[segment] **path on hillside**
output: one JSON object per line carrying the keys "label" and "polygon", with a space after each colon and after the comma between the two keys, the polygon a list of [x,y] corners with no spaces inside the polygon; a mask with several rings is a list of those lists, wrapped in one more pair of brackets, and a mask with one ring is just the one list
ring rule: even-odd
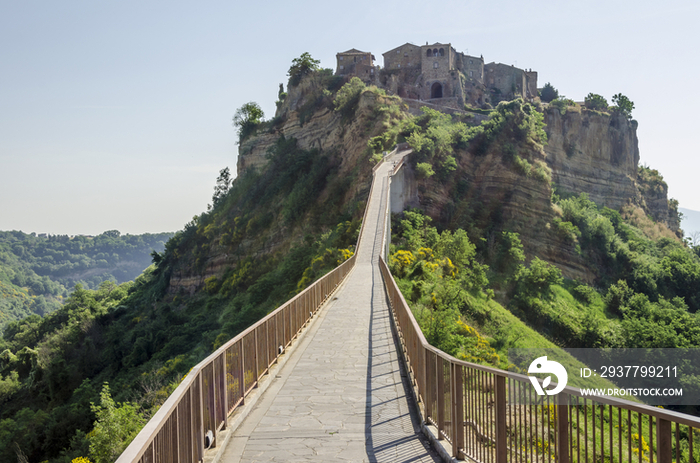
{"label": "path on hillside", "polygon": [[390,315],[384,287],[378,265],[385,212],[388,175],[394,163],[406,153],[397,153],[385,161],[377,170],[355,268],[291,355],[254,409],[233,434],[221,460],[226,463],[245,462],[279,462],[336,461],[397,463],[402,462],[439,462],[439,458],[420,431],[419,419],[408,395],[391,329]]}

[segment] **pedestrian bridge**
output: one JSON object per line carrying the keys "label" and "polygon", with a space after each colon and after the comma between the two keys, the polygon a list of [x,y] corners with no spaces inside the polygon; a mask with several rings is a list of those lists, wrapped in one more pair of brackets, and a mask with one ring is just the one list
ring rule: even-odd
{"label": "pedestrian bridge", "polygon": [[[492,368],[460,361],[427,344],[385,263],[389,235],[389,204],[391,176],[401,168],[406,152],[392,152],[376,168],[355,255],[269,315],[218,349],[193,369],[117,461],[122,462],[326,462],[427,462],[469,460],[480,463],[533,462],[652,463],[691,462],[694,429],[700,426],[700,419],[623,400],[582,397],[578,389],[568,387],[556,397],[535,398],[528,378]],[[687,436],[683,447],[680,436]]]}

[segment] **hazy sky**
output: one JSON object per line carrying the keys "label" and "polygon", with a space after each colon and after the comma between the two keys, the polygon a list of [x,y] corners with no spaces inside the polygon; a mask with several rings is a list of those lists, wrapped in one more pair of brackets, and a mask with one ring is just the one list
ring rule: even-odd
{"label": "hazy sky", "polygon": [[381,54],[403,43],[448,42],[458,51],[538,71],[540,86],[549,81],[563,94],[580,102],[590,91],[610,98],[620,91],[634,101],[642,162],[661,171],[670,186],[670,193],[684,207],[700,211],[700,196],[696,191],[700,169],[697,115],[700,111],[700,94],[697,83],[700,73],[700,4],[696,1],[443,1],[267,2],[231,1],[26,1],[0,0],[0,230],[63,234],[96,234],[109,229],[135,233],[179,230],[210,201],[218,171],[228,165],[234,173],[237,155],[236,135],[230,121],[236,109],[248,101],[257,101],[272,118],[279,83],[284,82],[292,59],[307,51],[325,67],[335,68],[335,53],[352,48],[373,52],[382,66]]}

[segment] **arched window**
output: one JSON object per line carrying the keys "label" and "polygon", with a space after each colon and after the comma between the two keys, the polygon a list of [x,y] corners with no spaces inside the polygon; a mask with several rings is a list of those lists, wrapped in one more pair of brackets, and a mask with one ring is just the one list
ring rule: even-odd
{"label": "arched window", "polygon": [[432,51],[433,50],[429,49],[427,51],[427,57],[432,57],[433,55]]}
{"label": "arched window", "polygon": [[441,48],[439,50],[439,56],[444,56],[444,50],[445,49]]}
{"label": "arched window", "polygon": [[438,56],[438,51],[437,49],[433,49],[433,56]]}

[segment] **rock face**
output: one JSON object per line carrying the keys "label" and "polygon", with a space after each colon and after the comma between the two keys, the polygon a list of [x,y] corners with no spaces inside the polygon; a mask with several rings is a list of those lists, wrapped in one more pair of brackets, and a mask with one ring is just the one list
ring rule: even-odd
{"label": "rock face", "polygon": [[546,163],[552,168],[553,182],[562,192],[575,193],[586,192],[591,200],[602,206],[618,210],[629,202],[639,203],[640,197],[636,183],[639,154],[636,127],[622,115],[607,115],[590,111],[577,112],[569,111],[562,116],[557,108],[549,108],[545,113],[546,130],[548,137],[548,143],[544,148],[547,155]]}
{"label": "rock face", "polygon": [[[591,111],[570,111],[563,115],[554,107],[544,110],[548,144],[542,148],[526,144],[517,145],[518,155],[532,164],[545,165],[551,169],[551,183],[538,176],[524,175],[504,152],[504,143],[499,144],[479,155],[469,151],[455,153],[459,164],[455,177],[444,183],[432,178],[426,180],[414,179],[411,169],[405,169],[399,181],[392,185],[392,197],[411,198],[417,183],[419,205],[446,228],[467,228],[473,241],[483,240],[486,256],[495,255],[499,234],[503,231],[518,232],[528,259],[536,256],[558,266],[566,277],[593,285],[596,278],[595,264],[585,261],[571,241],[557,231],[558,208],[551,203],[552,185],[560,193],[578,194],[585,193],[598,205],[617,210],[630,205],[640,207],[657,221],[664,223],[674,232],[679,228],[673,201],[668,202],[666,185],[654,171],[638,173],[639,154],[635,123],[627,120],[624,116],[603,114]],[[404,190],[395,193],[394,187]]]}
{"label": "rock face", "polygon": [[[396,177],[392,190],[392,210],[419,206],[444,226],[466,228],[474,240],[482,240],[488,253],[496,253],[499,234],[503,231],[519,232],[528,259],[537,256],[558,266],[567,277],[591,284],[596,280],[596,271],[581,256],[573,243],[557,232],[555,224],[560,214],[551,202],[552,186],[560,193],[587,194],[597,205],[619,210],[628,205],[638,206],[676,233],[679,225],[673,202],[669,202],[665,182],[639,178],[638,166],[639,156],[636,123],[618,114],[606,114],[575,107],[562,114],[558,108],[544,107],[544,119],[548,142],[545,146],[523,145],[518,148],[518,155],[533,165],[551,169],[551,182],[535,175],[524,174],[504,152],[508,139],[494,146],[489,152],[477,154],[466,151],[455,153],[459,166],[457,174],[444,184],[434,178],[418,179],[408,164]],[[382,128],[371,127],[372,114],[381,96],[371,92],[363,93],[352,121],[343,120],[342,115],[326,106],[318,105],[321,83],[318,77],[310,77],[290,89],[285,101],[279,105],[274,125],[268,132],[255,135],[242,143],[239,150],[238,167],[239,176],[249,169],[262,169],[268,161],[265,153],[279,137],[296,138],[300,148],[339,152],[342,159],[341,175],[348,175],[352,166],[367,164],[366,153],[367,139]],[[182,285],[192,289],[202,286],[205,276],[218,274],[227,264],[221,256],[211,255],[208,271],[202,277],[179,275]]]}
{"label": "rock face", "polygon": [[[275,119],[262,130],[244,140],[239,147],[237,170],[239,179],[250,170],[263,171],[269,163],[268,152],[281,138],[296,139],[296,146],[304,150],[318,149],[320,155],[327,156],[332,167],[329,186],[323,188],[314,200],[321,206],[327,200],[341,204],[350,204],[358,200],[364,201],[370,186],[372,171],[367,142],[370,137],[378,135],[384,128],[375,109],[386,97],[369,91],[362,94],[352,115],[344,119],[341,113],[332,109],[332,104],[325,89],[328,81],[323,82],[319,76],[311,75],[301,80],[298,86],[289,88],[288,95],[278,109]],[[240,257],[235,256],[223,236],[208,237],[207,251],[198,256],[196,265],[185,261],[173,269],[169,282],[168,292],[173,295],[180,293],[192,294],[203,289],[208,278],[219,277],[229,269],[237,267]],[[291,228],[280,219],[280,211],[273,208],[259,213],[269,217],[268,223],[261,232],[253,236],[247,235],[235,251],[239,255],[261,257],[288,252],[292,244],[302,241],[305,231],[303,218]],[[337,191],[339,183],[348,185],[339,198]],[[284,198],[280,198],[277,205],[281,209]]]}
{"label": "rock face", "polygon": [[590,199],[599,205],[618,210],[627,205],[639,206],[656,221],[663,223],[673,232],[678,234],[680,225],[675,201],[669,201],[667,185],[661,180],[656,180],[648,175],[639,177],[639,151],[636,131],[637,125],[622,115],[613,113],[609,115],[587,110],[567,111],[563,116],[558,109],[550,107],[544,112],[548,142],[545,148],[548,164],[552,169],[553,181],[561,193],[587,193]]}
{"label": "rock face", "polygon": [[261,169],[267,164],[266,154],[268,150],[277,140],[281,136],[288,138],[296,138],[299,147],[303,149],[315,148],[322,150],[329,148],[341,141],[344,131],[340,124],[341,116],[329,108],[324,107],[314,111],[309,108],[314,106],[315,101],[319,96],[319,89],[322,85],[318,76],[311,76],[304,79],[295,87],[289,87],[288,95],[278,108],[275,117],[276,123],[268,133],[260,133],[245,140],[239,147],[237,170],[239,176],[245,171],[252,168]]}

